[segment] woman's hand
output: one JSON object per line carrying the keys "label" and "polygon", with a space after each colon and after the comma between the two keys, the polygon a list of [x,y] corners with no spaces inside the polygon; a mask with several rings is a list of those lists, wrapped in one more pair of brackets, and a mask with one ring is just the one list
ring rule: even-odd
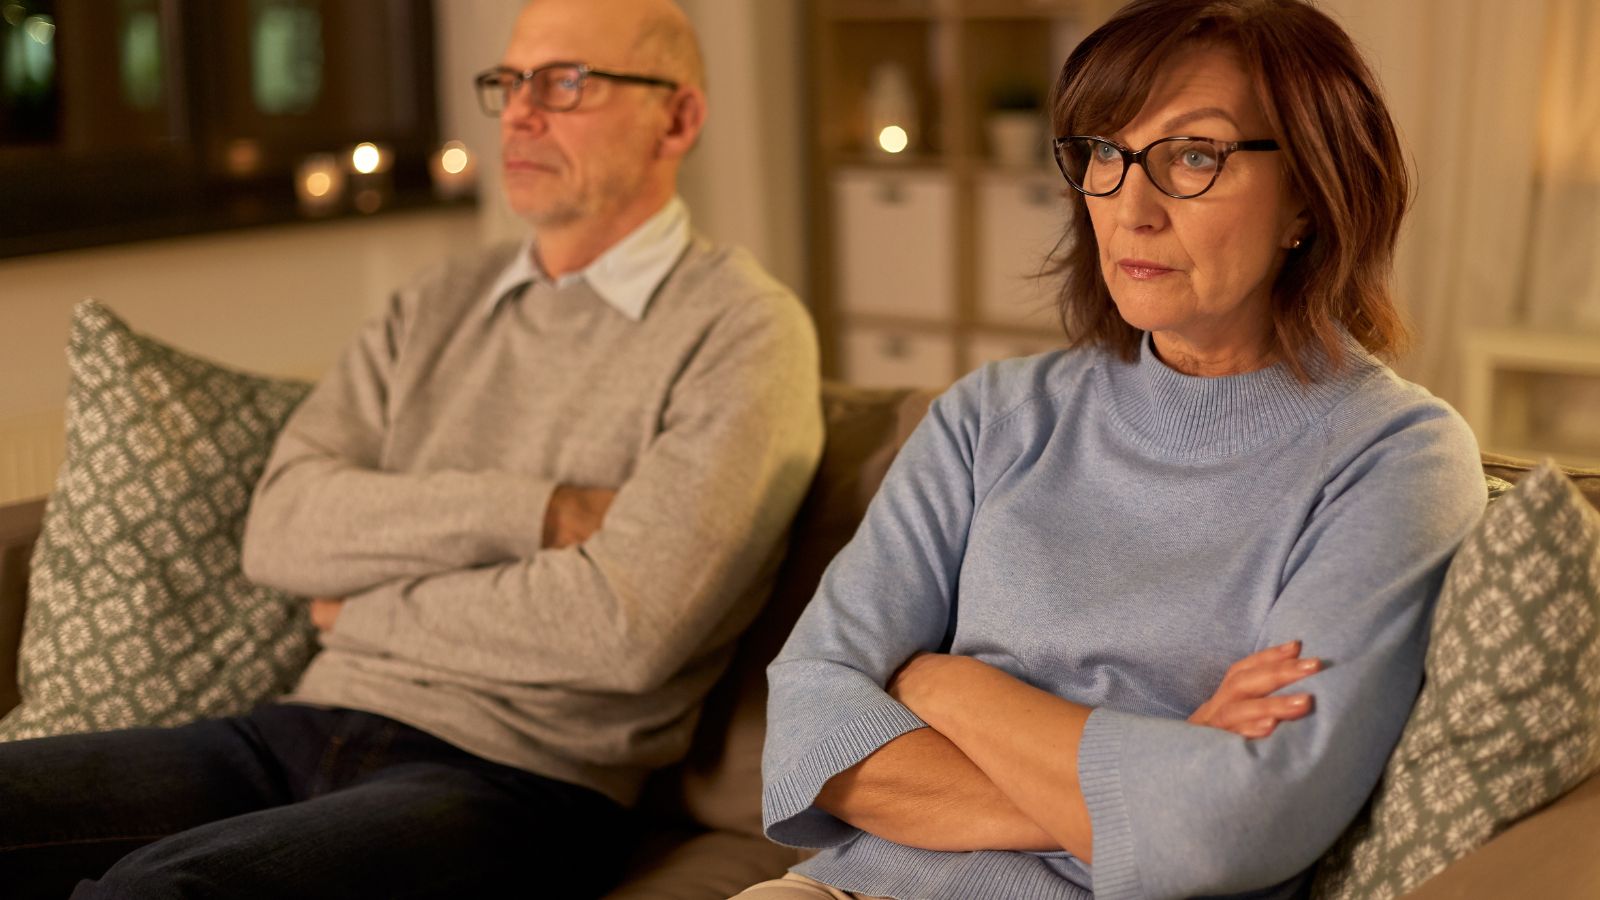
{"label": "woman's hand", "polygon": [[1270,696],[1273,692],[1319,671],[1323,667],[1320,658],[1300,659],[1301,642],[1296,640],[1248,656],[1231,665],[1215,693],[1187,719],[1191,723],[1226,730],[1250,739],[1263,738],[1271,734],[1279,722],[1302,718],[1313,710],[1313,701],[1310,694]]}

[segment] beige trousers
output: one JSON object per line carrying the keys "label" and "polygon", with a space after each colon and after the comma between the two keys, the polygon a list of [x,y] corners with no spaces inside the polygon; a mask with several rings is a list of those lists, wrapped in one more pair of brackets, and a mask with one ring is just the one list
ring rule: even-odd
{"label": "beige trousers", "polygon": [[763,882],[746,889],[729,900],[891,900],[885,898],[844,891],[791,871],[781,879]]}

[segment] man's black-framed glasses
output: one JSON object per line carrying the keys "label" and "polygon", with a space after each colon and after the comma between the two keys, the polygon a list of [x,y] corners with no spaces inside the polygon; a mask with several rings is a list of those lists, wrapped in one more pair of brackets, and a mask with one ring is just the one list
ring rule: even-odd
{"label": "man's black-framed glasses", "polygon": [[1089,197],[1104,197],[1116,193],[1124,182],[1130,166],[1141,165],[1153,184],[1165,194],[1176,199],[1190,199],[1204,194],[1214,185],[1230,155],[1240,151],[1267,151],[1280,149],[1278,143],[1271,139],[1226,142],[1203,137],[1175,136],[1158,139],[1137,152],[1104,137],[1076,135],[1056,138],[1053,143],[1056,161],[1063,175],[1072,187]]}
{"label": "man's black-framed glasses", "polygon": [[675,81],[649,76],[609,71],[574,62],[555,62],[537,68],[521,71],[502,66],[489,69],[475,76],[474,81],[480,105],[486,114],[497,117],[509,105],[513,96],[526,85],[529,98],[534,105],[548,112],[564,112],[576,108],[581,102],[584,88],[589,78],[602,78],[625,83],[659,87],[675,90],[680,86]]}

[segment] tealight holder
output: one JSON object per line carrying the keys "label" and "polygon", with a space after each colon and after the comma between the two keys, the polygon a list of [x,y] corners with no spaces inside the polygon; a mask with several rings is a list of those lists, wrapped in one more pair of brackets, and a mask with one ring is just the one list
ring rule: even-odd
{"label": "tealight holder", "polygon": [[295,168],[295,190],[299,208],[305,214],[313,216],[331,215],[340,208],[344,200],[347,178],[345,168],[334,154],[321,153],[308,156]]}
{"label": "tealight holder", "polygon": [[394,161],[393,153],[387,146],[371,142],[364,142],[351,147],[346,157],[353,206],[360,212],[367,214],[375,213],[391,200],[393,192],[392,169]]}
{"label": "tealight holder", "polygon": [[464,143],[458,140],[451,140],[442,145],[430,158],[429,169],[435,195],[444,200],[454,200],[476,194],[477,160]]}

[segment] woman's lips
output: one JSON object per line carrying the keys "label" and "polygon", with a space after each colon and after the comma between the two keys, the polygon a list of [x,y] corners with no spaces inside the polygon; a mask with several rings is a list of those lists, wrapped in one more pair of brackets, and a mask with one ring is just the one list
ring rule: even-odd
{"label": "woman's lips", "polygon": [[1138,280],[1148,280],[1158,278],[1171,273],[1176,270],[1146,260],[1130,259],[1125,259],[1118,262],[1119,267],[1131,278]]}

